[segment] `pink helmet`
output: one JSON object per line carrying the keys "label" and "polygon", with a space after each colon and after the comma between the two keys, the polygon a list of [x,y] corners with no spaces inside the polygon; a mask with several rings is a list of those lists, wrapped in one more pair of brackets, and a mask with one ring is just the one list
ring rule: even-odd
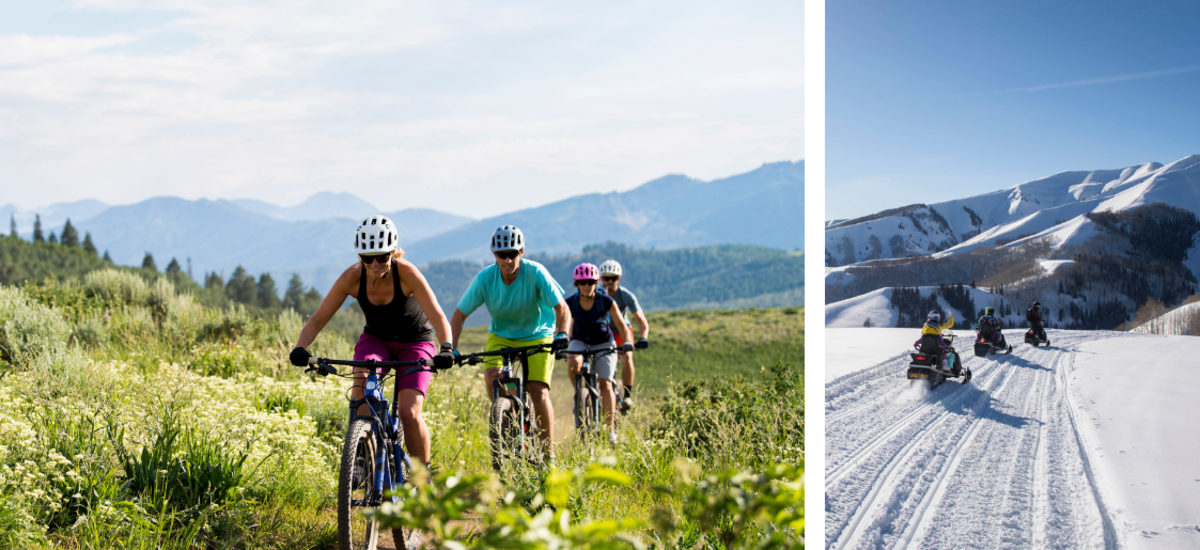
{"label": "pink helmet", "polygon": [[583,263],[576,267],[574,271],[574,281],[587,280],[599,280],[599,270],[596,265],[589,263]]}

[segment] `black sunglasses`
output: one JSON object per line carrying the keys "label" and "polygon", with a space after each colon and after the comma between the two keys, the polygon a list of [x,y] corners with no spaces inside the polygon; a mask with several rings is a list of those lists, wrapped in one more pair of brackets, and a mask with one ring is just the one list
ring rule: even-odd
{"label": "black sunglasses", "polygon": [[606,282],[614,282],[618,281],[620,277],[618,276],[603,276],[602,279]]}
{"label": "black sunglasses", "polygon": [[386,261],[390,256],[390,254],[366,255],[359,254],[359,259],[365,264],[369,265],[373,263],[386,263]]}
{"label": "black sunglasses", "polygon": [[508,250],[506,251],[498,251],[493,253],[499,258],[505,260],[514,259],[521,253],[515,250]]}
{"label": "black sunglasses", "polygon": [[574,283],[579,286],[593,286],[597,284],[597,280],[578,280]]}

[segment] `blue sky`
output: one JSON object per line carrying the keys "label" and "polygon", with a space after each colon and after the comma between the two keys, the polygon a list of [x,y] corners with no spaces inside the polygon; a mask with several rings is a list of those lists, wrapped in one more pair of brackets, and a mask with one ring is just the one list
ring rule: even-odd
{"label": "blue sky", "polygon": [[1115,168],[1151,161],[1167,163],[1200,151],[1200,3],[1082,1],[914,2],[846,0],[827,3],[826,118],[826,219],[849,218],[907,204],[951,199],[996,190],[1063,171]]}
{"label": "blue sky", "polygon": [[578,3],[526,0],[501,3],[471,0],[379,2],[372,0],[289,2],[282,0],[75,0],[0,3],[0,205],[11,203],[25,209],[88,197],[119,205],[165,194],[187,198],[253,198],[290,206],[321,190],[350,191],[386,210],[423,206],[480,218],[588,192],[625,190],[672,172],[709,180],[748,171],[766,162],[803,159],[803,3],[772,0],[747,5],[709,0]]}

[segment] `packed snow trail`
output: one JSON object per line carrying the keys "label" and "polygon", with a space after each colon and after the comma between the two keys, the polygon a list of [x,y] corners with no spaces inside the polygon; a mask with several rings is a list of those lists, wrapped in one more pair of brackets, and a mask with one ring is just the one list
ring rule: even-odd
{"label": "packed snow trail", "polygon": [[[973,357],[969,330],[955,347],[964,353],[964,365],[974,370],[974,379],[964,386],[953,379],[930,391],[903,378],[910,357],[904,349],[883,363],[836,379],[826,384],[826,547],[834,549],[1009,548],[1103,549],[1120,547],[1116,528],[1106,507],[1106,491],[1095,480],[1067,388],[1074,352],[1081,343],[1124,335],[1110,332],[1049,331],[1053,346],[1036,348],[1023,343],[1021,330],[1005,333],[1014,350],[1011,355]],[[871,346],[870,329],[863,329],[862,346]]]}

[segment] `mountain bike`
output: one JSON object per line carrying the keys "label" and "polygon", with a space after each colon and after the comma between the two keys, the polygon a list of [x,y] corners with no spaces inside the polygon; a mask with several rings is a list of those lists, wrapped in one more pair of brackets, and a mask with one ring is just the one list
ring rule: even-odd
{"label": "mountain bike", "polygon": [[[457,362],[472,365],[480,364],[488,357],[500,356],[502,360],[499,376],[492,384],[493,400],[489,423],[489,438],[491,447],[493,468],[499,471],[504,464],[525,454],[530,440],[537,440],[537,428],[533,424],[533,408],[525,386],[528,375],[528,357],[543,352],[550,352],[552,344],[538,344],[529,346],[481,352],[461,356]],[[516,363],[521,365],[518,373],[514,367]]]}
{"label": "mountain bike", "polygon": [[[376,522],[362,515],[363,509],[378,507],[387,499],[398,503],[398,497],[387,495],[391,491],[398,491],[409,478],[411,462],[404,449],[403,436],[398,417],[394,416],[381,388],[388,381],[393,380],[393,397],[397,391],[395,384],[399,377],[423,371],[434,372],[425,359],[410,361],[347,361],[313,357],[305,372],[314,372],[322,376],[332,375],[352,379],[354,374],[342,374],[332,365],[371,368],[364,384],[364,396],[359,399],[349,399],[350,420],[346,434],[340,466],[337,494],[338,538],[339,550],[376,550],[379,530]],[[414,549],[419,545],[420,531],[395,528],[392,533],[398,549]],[[376,369],[382,367],[412,367],[399,375],[391,373],[379,378]],[[371,412],[369,416],[358,414],[359,405],[368,404]]]}
{"label": "mountain bike", "polygon": [[575,377],[573,404],[575,427],[581,440],[586,440],[601,428],[603,410],[597,376],[591,370],[591,361],[594,357],[598,357],[616,352],[619,348],[611,344],[605,348],[576,351],[565,350],[558,353],[564,356],[569,355],[578,355],[583,358],[583,362]]}

